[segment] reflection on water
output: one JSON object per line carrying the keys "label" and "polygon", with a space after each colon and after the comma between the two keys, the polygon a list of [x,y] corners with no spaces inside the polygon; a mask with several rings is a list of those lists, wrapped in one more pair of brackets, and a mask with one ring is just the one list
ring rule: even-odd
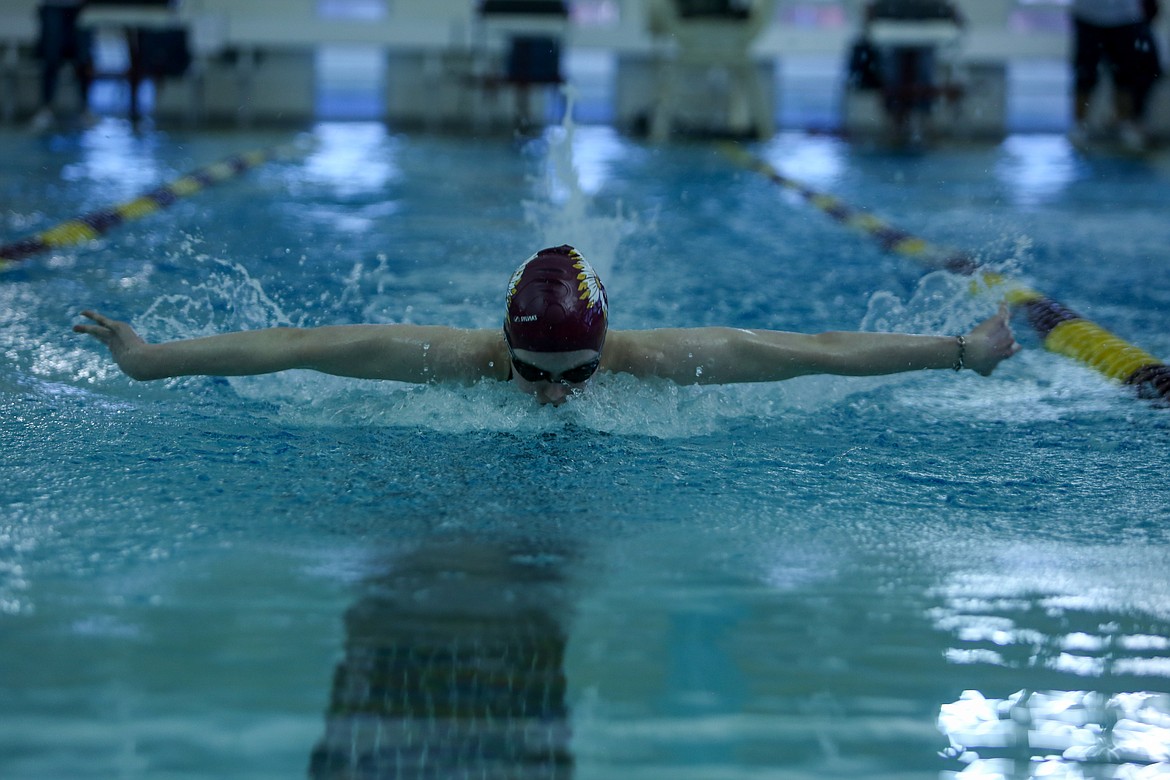
{"label": "reflection on water", "polygon": [[77,161],[64,166],[61,171],[61,178],[76,188],[90,187],[99,191],[109,206],[120,198],[136,195],[150,187],[158,184],[164,176],[157,158],[158,146],[154,139],[135,132],[131,124],[107,120],[80,135],[81,155]]}
{"label": "reflection on water", "polygon": [[430,542],[395,557],[382,575],[365,583],[362,597],[347,611],[345,653],[335,672],[324,737],[313,752],[309,766],[312,778],[565,778],[572,774],[564,665],[566,607],[560,554],[523,543],[505,544],[465,539]]}
{"label": "reflection on water", "polygon": [[328,187],[340,198],[350,198],[361,195],[382,193],[387,184],[401,175],[396,156],[397,148],[383,124],[372,123],[321,123],[314,129],[316,144],[312,152],[304,159],[303,170],[296,172],[306,181]]}
{"label": "reflection on water", "polygon": [[849,147],[836,139],[828,137],[799,137],[799,143],[795,143],[798,136],[787,133],[778,136],[764,147],[764,158],[782,173],[816,189],[829,190],[837,185],[842,174],[849,165],[848,157]]}
{"label": "reflection on water", "polygon": [[[937,723],[951,745],[942,755],[963,768],[943,773],[946,778],[1170,778],[1170,694],[1163,692],[1170,673],[1170,648],[1164,610],[1158,608],[1156,580],[1143,589],[1142,556],[1133,554],[1125,567],[1114,560],[1083,560],[1075,577],[1037,555],[1032,570],[1013,572],[1010,567],[991,577],[969,572],[956,577],[940,590],[944,603],[929,612],[936,628],[952,637],[945,656],[970,686],[957,700],[941,705]],[[1113,568],[1114,576],[1102,576],[1106,568]],[[1143,599],[1155,599],[1143,609]]]}
{"label": "reflection on water", "polygon": [[996,778],[1017,777],[1163,778],[1170,775],[1170,750],[1170,694],[1138,692],[1111,695],[1090,691],[1020,691],[1002,699],[989,699],[977,691],[965,691],[959,700],[942,706],[938,725],[951,741],[950,755],[967,766],[956,777]]}
{"label": "reflection on water", "polygon": [[1006,139],[1003,145],[1004,154],[996,164],[995,176],[1006,185],[1006,190],[1020,206],[1036,206],[1056,197],[1078,177],[1076,152],[1061,137],[1049,135],[1015,135]]}

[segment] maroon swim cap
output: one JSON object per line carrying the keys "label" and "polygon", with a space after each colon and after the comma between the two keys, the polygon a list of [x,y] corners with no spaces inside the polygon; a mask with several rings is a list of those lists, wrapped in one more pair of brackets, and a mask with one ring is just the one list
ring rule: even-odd
{"label": "maroon swim cap", "polygon": [[513,348],[539,352],[563,352],[586,349],[600,351],[606,336],[608,303],[605,290],[592,266],[572,246],[565,245],[538,251],[515,271],[509,284],[504,329]]}

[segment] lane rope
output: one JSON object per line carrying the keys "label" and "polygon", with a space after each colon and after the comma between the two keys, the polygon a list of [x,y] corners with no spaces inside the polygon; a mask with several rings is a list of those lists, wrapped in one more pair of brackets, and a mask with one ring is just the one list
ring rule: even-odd
{"label": "lane rope", "polygon": [[1005,299],[1012,308],[1022,309],[1046,349],[1078,361],[1123,384],[1134,387],[1141,397],[1170,400],[1170,367],[1146,351],[1129,343],[1048,296],[995,272],[982,269],[979,261],[968,252],[944,248],[887,223],[873,215],[851,207],[833,196],[813,190],[801,182],[785,176],[769,163],[734,144],[723,144],[721,150],[741,166],[758,173],[780,186],[796,193],[804,200],[833,219],[869,236],[887,251],[904,256],[932,270],[943,270],[965,276],[979,276],[988,287],[1003,287]]}
{"label": "lane rope", "polygon": [[295,144],[289,144],[233,155],[198,169],[140,195],[130,201],[93,211],[79,217],[63,222],[29,237],[0,246],[0,272],[11,268],[17,263],[56,249],[84,244],[97,239],[117,227],[169,207],[179,200],[237,177],[270,160],[302,152],[305,147]]}

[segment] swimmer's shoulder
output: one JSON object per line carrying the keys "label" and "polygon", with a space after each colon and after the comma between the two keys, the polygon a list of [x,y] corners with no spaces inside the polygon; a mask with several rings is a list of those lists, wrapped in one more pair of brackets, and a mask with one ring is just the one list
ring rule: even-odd
{"label": "swimmer's shoulder", "polygon": [[482,378],[507,379],[510,362],[501,329],[470,329],[439,325],[393,324],[371,324],[347,327],[369,330],[373,338],[359,340],[360,347],[370,351],[378,363],[396,366],[415,366],[419,378],[406,381],[442,381],[473,382]]}
{"label": "swimmer's shoulder", "polygon": [[452,359],[456,360],[467,374],[468,378],[482,377],[503,380],[509,377],[510,363],[507,348],[501,328],[475,329],[444,328],[442,334]]}
{"label": "swimmer's shoulder", "polygon": [[667,345],[674,340],[671,329],[649,329],[645,330],[610,330],[607,335],[601,358],[600,370],[618,373],[629,373],[640,377],[660,374]]}

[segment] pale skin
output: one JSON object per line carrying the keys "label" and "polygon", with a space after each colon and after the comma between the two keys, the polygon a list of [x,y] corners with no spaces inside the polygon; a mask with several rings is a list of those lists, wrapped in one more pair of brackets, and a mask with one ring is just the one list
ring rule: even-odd
{"label": "pale skin", "polygon": [[[508,380],[541,403],[560,404],[589,385],[558,380],[559,373],[598,358],[597,351],[543,352],[516,350],[516,358],[554,373],[552,381],[528,382],[511,369],[510,358],[501,330],[472,330],[438,326],[396,325],[356,325],[262,329],[154,344],[144,341],[129,324],[87,309],[80,314],[91,322],[74,325],[73,331],[90,335],[107,346],[119,367],[131,378],[144,381],[187,375],[234,376],[264,374],[293,369],[308,369],[339,376],[418,383],[472,383],[481,379]],[[680,384],[722,384],[778,381],[811,374],[869,376],[954,367],[961,353],[957,337],[889,333],[835,332],[811,334],[766,330],[706,327],[696,328],[609,331],[601,357],[599,372],[627,373],[640,378],[661,378]],[[1008,309],[1002,304],[998,312],[964,335],[963,366],[985,376],[1020,349],[1010,329]]]}

